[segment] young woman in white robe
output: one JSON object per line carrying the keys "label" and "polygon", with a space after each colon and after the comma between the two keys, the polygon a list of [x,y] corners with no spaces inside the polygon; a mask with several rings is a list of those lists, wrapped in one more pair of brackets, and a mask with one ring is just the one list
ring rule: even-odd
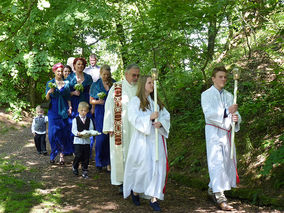
{"label": "young woman in white robe", "polygon": [[[164,195],[163,191],[165,184],[167,164],[167,150],[165,137],[166,139],[168,137],[170,126],[170,114],[163,106],[159,100],[158,103],[158,112],[154,112],[153,79],[149,76],[142,76],[139,78],[138,85],[137,96],[133,97],[130,102],[128,108],[128,119],[135,129],[130,144],[125,167],[124,182],[123,188],[124,198],[127,198],[131,193],[134,205],[140,205],[138,193],[141,193],[147,196],[151,197],[150,206],[154,209],[159,210],[159,205],[157,199],[162,200],[164,199]],[[159,137],[158,156],[158,161],[156,161],[155,128],[158,128]],[[158,122],[154,122],[155,118],[158,118]]]}

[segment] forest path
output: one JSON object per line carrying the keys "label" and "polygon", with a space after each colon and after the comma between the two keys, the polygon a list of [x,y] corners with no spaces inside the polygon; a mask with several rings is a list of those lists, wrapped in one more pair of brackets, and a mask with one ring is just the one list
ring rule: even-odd
{"label": "forest path", "polygon": [[[49,160],[49,156],[45,156],[37,154],[30,128],[31,122],[31,118],[26,118],[22,121],[17,123],[11,120],[11,116],[1,111],[0,116],[1,128],[7,129],[0,136],[0,152],[1,156],[12,161],[16,161],[29,168],[17,176],[22,179],[29,182],[34,181],[43,183],[43,187],[40,189],[40,193],[47,194],[59,194],[60,199],[60,203],[42,203],[30,209],[30,212],[93,212],[133,212],[137,213],[152,212],[149,206],[148,200],[142,199],[141,206],[137,207],[133,205],[131,198],[125,199],[118,193],[118,189],[110,184],[110,174],[106,172],[97,173],[94,160],[90,162],[89,173],[89,179],[83,179],[81,176],[75,177],[72,172],[72,164],[73,156],[65,156],[65,166],[60,166],[57,161],[55,165],[50,165]],[[207,200],[207,192],[176,184],[174,181],[168,180],[167,188],[165,196],[165,200],[160,202],[161,207],[163,212],[169,212],[173,213],[182,212],[223,212],[215,207],[213,203]],[[281,212],[267,207],[260,207],[237,200],[230,200],[230,204],[236,209],[232,212]],[[50,154],[50,147],[47,140],[47,149]]]}

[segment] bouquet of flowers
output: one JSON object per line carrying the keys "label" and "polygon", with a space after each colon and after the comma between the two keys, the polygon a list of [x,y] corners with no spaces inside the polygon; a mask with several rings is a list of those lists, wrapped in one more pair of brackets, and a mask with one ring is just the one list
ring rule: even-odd
{"label": "bouquet of flowers", "polygon": [[102,92],[101,92],[96,95],[100,98],[98,99],[102,99],[102,100],[106,97],[106,93]]}
{"label": "bouquet of flowers", "polygon": [[76,85],[75,83],[74,89],[78,91],[83,92],[84,88],[82,84],[78,83]]}
{"label": "bouquet of flowers", "polygon": [[56,88],[56,84],[51,82],[50,83],[49,81],[48,86],[51,90],[51,88]]}

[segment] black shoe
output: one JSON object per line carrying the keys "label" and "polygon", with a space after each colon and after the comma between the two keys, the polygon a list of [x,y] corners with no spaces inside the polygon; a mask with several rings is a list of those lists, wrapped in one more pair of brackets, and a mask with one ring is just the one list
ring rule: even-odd
{"label": "black shoe", "polygon": [[86,179],[88,178],[88,172],[87,171],[83,171],[82,176],[85,180]]}
{"label": "black shoe", "polygon": [[102,172],[102,167],[98,166],[96,168],[98,172]]}
{"label": "black shoe", "polygon": [[43,155],[45,155],[46,157],[47,153],[45,150],[43,153],[42,151]]}
{"label": "black shoe", "polygon": [[39,155],[43,153],[42,152],[38,152]]}
{"label": "black shoe", "polygon": [[74,175],[78,176],[79,174],[78,169],[75,169],[72,165],[72,170]]}
{"label": "black shoe", "polygon": [[157,201],[153,203],[152,203],[150,199],[150,206],[152,207],[153,211],[161,211],[161,209],[158,202]]}
{"label": "black shoe", "polygon": [[50,164],[55,164],[55,160],[50,160]]}
{"label": "black shoe", "polygon": [[119,194],[123,194],[123,184],[121,184],[120,186],[119,184],[119,189],[118,190]]}
{"label": "black shoe", "polygon": [[131,195],[133,203],[137,206],[140,206],[140,202],[139,195],[134,195],[133,191],[131,189]]}

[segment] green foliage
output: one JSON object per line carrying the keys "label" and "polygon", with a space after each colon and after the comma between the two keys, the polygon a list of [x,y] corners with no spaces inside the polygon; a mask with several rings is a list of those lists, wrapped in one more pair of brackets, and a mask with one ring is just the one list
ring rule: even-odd
{"label": "green foliage", "polygon": [[[282,145],[278,148],[275,148],[270,150],[268,159],[266,161],[263,167],[261,174],[267,176],[271,174],[272,169],[278,167],[282,165],[284,165],[284,146]],[[284,134],[282,134],[279,139],[281,142],[281,144],[283,144],[284,140]],[[283,180],[281,184],[284,185],[284,181]],[[278,186],[279,187],[280,187],[279,183]]]}
{"label": "green foliage", "polygon": [[26,102],[25,102],[22,100],[18,100],[17,102],[13,101],[9,102],[10,107],[8,108],[7,109],[8,112],[12,112],[13,117],[11,118],[14,120],[18,121],[22,119],[22,111],[24,110],[28,110],[30,106],[30,104]]}

